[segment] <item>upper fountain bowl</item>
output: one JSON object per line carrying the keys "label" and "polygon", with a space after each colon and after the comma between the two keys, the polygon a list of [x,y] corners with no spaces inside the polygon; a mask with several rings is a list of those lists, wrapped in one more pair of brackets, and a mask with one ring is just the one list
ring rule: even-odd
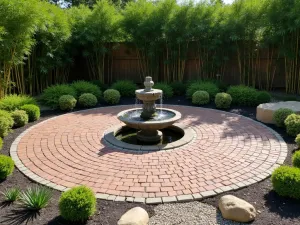
{"label": "upper fountain bowl", "polygon": [[136,96],[139,100],[146,101],[154,101],[161,98],[163,93],[162,90],[156,89],[152,89],[148,91],[147,91],[144,89],[140,89],[135,91]]}

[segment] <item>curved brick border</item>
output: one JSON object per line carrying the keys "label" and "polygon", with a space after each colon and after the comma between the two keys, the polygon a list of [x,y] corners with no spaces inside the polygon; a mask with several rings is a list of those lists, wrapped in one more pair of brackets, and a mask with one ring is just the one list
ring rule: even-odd
{"label": "curved brick border", "polygon": [[[250,185],[265,179],[265,178],[269,177],[273,170],[283,163],[287,155],[287,145],[278,133],[266,126],[249,118],[231,113],[210,109],[205,109],[197,107],[166,105],[166,107],[175,108],[180,111],[187,109],[188,112],[186,116],[189,117],[188,113],[191,113],[197,110],[202,113],[224,115],[224,118],[235,119],[239,119],[248,126],[254,131],[260,129],[264,132],[266,136],[272,136],[272,139],[261,140],[263,146],[261,150],[262,154],[266,154],[270,153],[271,157],[266,159],[262,164],[260,170],[265,170],[253,177],[246,178],[228,185],[223,182],[222,185],[211,190],[206,190],[190,193],[180,193],[173,196],[165,196],[161,197],[148,195],[148,197],[138,196],[125,196],[106,193],[97,192],[96,197],[101,199],[117,201],[140,202],[149,204],[166,203],[180,201],[198,200],[207,197],[216,195],[227,191],[239,189]],[[103,111],[107,110],[109,108],[98,108],[80,111],[55,117],[42,122],[31,127],[18,136],[13,143],[11,147],[10,153],[18,169],[28,177],[38,183],[42,184],[60,191],[65,191],[69,189],[69,187],[58,184],[47,179],[47,176],[42,177],[31,171],[26,165],[32,165],[27,161],[28,159],[19,158],[18,152],[18,148],[22,151],[26,146],[21,142],[25,137],[25,140],[30,132],[46,123],[48,123],[54,120],[67,116],[75,116],[79,114],[90,113],[98,110]],[[254,140],[251,136],[250,140],[244,145],[250,147],[252,143],[256,144]],[[112,110],[116,108],[121,110],[125,107],[132,107],[130,106],[117,106],[113,107],[108,107]],[[189,150],[195,146],[195,142],[194,145],[187,145]],[[201,147],[201,144],[196,143],[196,147]],[[198,138],[202,138],[201,130]],[[268,148],[268,142],[272,148]],[[183,157],[188,157],[188,155],[183,155]],[[113,148],[113,146],[109,146],[109,148]],[[177,155],[179,151],[175,151]],[[249,121],[245,122],[241,120]],[[227,129],[225,125],[224,129]]]}

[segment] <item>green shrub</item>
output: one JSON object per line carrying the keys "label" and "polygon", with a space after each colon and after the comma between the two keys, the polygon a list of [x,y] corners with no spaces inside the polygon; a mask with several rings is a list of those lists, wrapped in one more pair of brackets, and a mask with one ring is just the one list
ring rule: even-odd
{"label": "green shrub", "polygon": [[270,102],[271,100],[271,94],[270,96],[269,92],[265,91],[258,91],[257,94],[257,98],[256,96],[257,103],[256,103],[257,105]]}
{"label": "green shrub", "polygon": [[33,122],[38,120],[40,117],[40,108],[37,106],[32,104],[28,104],[26,105],[25,105],[21,107],[20,108],[20,109],[25,111],[27,113],[29,120],[29,122]]}
{"label": "green shrub", "polygon": [[25,126],[28,122],[29,119],[27,114],[26,111],[22,110],[15,110],[15,111],[11,113],[11,115],[14,121],[14,127],[16,127],[16,128]]}
{"label": "green shrub", "polygon": [[103,91],[108,89],[108,85],[103,83],[99,80],[93,80],[89,82],[93,83],[92,84],[96,85],[101,89],[99,90]]}
{"label": "green shrub", "polygon": [[51,198],[52,194],[51,190],[49,188],[41,186],[34,186],[36,187],[31,187],[27,188],[27,190],[21,193],[20,200],[23,206],[28,209],[31,210],[39,210],[46,207],[48,204]]}
{"label": "green shrub", "polygon": [[153,87],[153,88],[162,90],[163,92],[163,97],[165,98],[169,98],[173,97],[173,91],[171,86],[165,83],[161,83],[157,82],[159,83],[155,83]]}
{"label": "green shrub", "polygon": [[119,91],[112,89],[107,89],[103,94],[105,102],[107,102],[109,104],[118,104],[120,100],[121,95],[120,95]]}
{"label": "green shrub", "polygon": [[14,123],[14,121],[12,117],[11,118],[11,114],[6,111],[2,110],[0,110],[0,137],[4,137],[5,136],[10,132],[12,127],[13,127]]}
{"label": "green shrub", "polygon": [[90,93],[85,93],[80,96],[78,101],[81,106],[86,108],[91,107],[92,107],[96,106],[98,101],[96,96]]}
{"label": "green shrub", "polygon": [[291,135],[289,136],[294,136],[294,137],[298,135],[300,132],[300,115],[294,114],[292,114],[288,116],[284,122],[284,123],[286,127],[287,134]]}
{"label": "green shrub", "polygon": [[237,86],[232,86],[228,89],[227,93],[231,95],[232,99],[232,104],[242,106],[256,106],[257,104],[257,90],[253,88],[241,85]]}
{"label": "green shrub", "polygon": [[276,169],[273,173],[271,178],[273,186],[273,188],[280,196],[289,197],[297,199],[300,199],[300,169],[298,168],[286,166],[280,166],[280,167]]}
{"label": "green shrub", "polygon": [[285,119],[290,115],[294,113],[294,111],[290,109],[286,108],[281,108],[277,110],[273,113],[273,120],[278,127],[282,127],[286,126],[284,124]]}
{"label": "green shrub", "polygon": [[0,136],[0,151],[2,149],[3,145],[3,140]]}
{"label": "green shrub", "polygon": [[47,88],[43,91],[43,93],[41,97],[42,102],[46,105],[55,109],[59,107],[59,98],[63,95],[71,95],[74,97],[76,97],[76,92],[74,88],[69,85],[64,84],[60,84],[58,85],[54,85]]}
{"label": "green shrub", "polygon": [[188,87],[186,93],[187,98],[192,98],[192,95],[197,91],[205,91],[209,93],[210,98],[212,98],[212,100],[219,91],[219,90],[218,86],[215,83],[206,81],[207,82],[200,81],[196,81],[198,82],[191,83]]}
{"label": "green shrub", "polygon": [[232,100],[231,96],[229,94],[225,93],[218,93],[215,97],[215,101],[216,107],[222,109],[226,109],[230,108],[230,107]]}
{"label": "green shrub", "polygon": [[102,95],[102,93],[99,87],[96,85],[92,83],[85,81],[76,81],[71,84],[71,85],[75,90],[77,94],[78,97],[86,93],[90,93],[97,97],[97,99],[100,99]]}
{"label": "green shrub", "polygon": [[196,91],[192,96],[192,103],[197,105],[201,105],[208,104],[210,100],[209,93],[205,91]]}
{"label": "green shrub", "polygon": [[175,96],[182,96],[186,93],[187,85],[185,83],[181,82],[172,82],[170,85],[172,89]]}
{"label": "green shrub", "polygon": [[23,106],[27,104],[32,104],[36,105],[36,102],[34,98],[29,96],[13,94],[14,95],[8,95],[1,99],[0,102],[0,109],[8,111],[13,111],[19,109]]}
{"label": "green shrub", "polygon": [[113,89],[118,90],[121,96],[124,97],[134,97],[135,95],[135,91],[137,88],[135,84],[131,81],[127,80],[120,80],[122,81],[118,81],[112,84],[111,89]]}
{"label": "green shrub", "polygon": [[7,202],[14,202],[19,199],[20,195],[20,189],[18,188],[12,188],[8,189],[5,189],[4,193],[3,191],[2,194],[4,196],[4,200]]}
{"label": "green shrub", "polygon": [[96,200],[95,196],[93,192],[90,188],[83,186],[79,186],[67,191],[63,193],[62,194],[59,200],[59,209],[61,216],[65,219],[69,221],[77,222],[78,221],[85,221],[96,212]]}
{"label": "green shrub", "polygon": [[76,106],[77,100],[71,95],[64,95],[59,98],[59,105],[61,110],[66,111],[70,111]]}
{"label": "green shrub", "polygon": [[295,168],[296,167],[300,168],[300,151],[298,151],[294,153],[292,157],[292,164]]}
{"label": "green shrub", "polygon": [[300,134],[298,134],[295,139],[295,141],[298,147],[300,148]]}
{"label": "green shrub", "polygon": [[14,161],[9,157],[5,155],[0,155],[0,180],[6,179],[9,175],[11,175],[14,169]]}

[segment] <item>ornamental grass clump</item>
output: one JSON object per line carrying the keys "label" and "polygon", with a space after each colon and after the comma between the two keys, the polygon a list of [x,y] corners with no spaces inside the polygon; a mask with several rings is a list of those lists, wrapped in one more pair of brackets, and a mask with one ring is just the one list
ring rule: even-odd
{"label": "ornamental grass clump", "polygon": [[2,191],[2,194],[4,197],[5,202],[10,202],[10,203],[14,202],[19,199],[20,195],[21,192],[19,188],[12,188],[8,189],[5,189],[3,193]]}
{"label": "ornamental grass clump", "polygon": [[186,97],[188,98],[192,98],[192,95],[197,91],[206,91],[209,95],[209,96],[212,100],[219,91],[219,90],[218,86],[215,83],[207,81],[203,82],[204,81],[196,81],[198,82],[194,82],[189,85],[186,92]]}
{"label": "ornamental grass clump", "polygon": [[118,81],[112,84],[111,89],[113,89],[118,90],[121,96],[124,97],[134,97],[135,95],[135,91],[137,88],[135,84],[131,81],[127,80],[120,80],[122,81]]}
{"label": "ornamental grass clump", "polygon": [[294,114],[289,115],[285,120],[284,123],[286,127],[286,132],[291,136],[296,137],[300,132],[300,115]]}
{"label": "ornamental grass clump", "polygon": [[102,93],[99,87],[96,85],[92,83],[85,81],[76,81],[72,83],[71,86],[72,87],[74,88],[76,92],[78,97],[85,93],[90,93],[97,97],[97,99],[100,99],[102,95]]}
{"label": "ornamental grass clump", "polygon": [[120,98],[121,96],[119,91],[112,89],[107,89],[103,94],[104,100],[106,103],[114,105],[112,104],[118,104],[120,100]]}
{"label": "ornamental grass clump", "polygon": [[289,197],[297,199],[300,199],[300,169],[295,167],[283,166],[281,166],[275,170],[272,174],[271,180],[272,182],[274,191],[281,196],[285,197]]}
{"label": "ornamental grass clump", "polygon": [[15,110],[15,111],[11,113],[11,115],[14,121],[14,127],[17,128],[25,126],[28,122],[29,120],[28,116],[26,112],[27,111],[21,110]]}
{"label": "ornamental grass clump", "polygon": [[11,130],[12,126],[13,128],[14,122],[14,121],[10,113],[6,111],[2,110],[0,110],[0,137],[4,137],[4,136],[8,135],[8,134]]}
{"label": "ornamental grass clump", "polygon": [[232,99],[230,95],[226,93],[218,93],[215,98],[215,103],[217,108],[223,109],[227,109],[230,108],[232,100]]}
{"label": "ornamental grass clump", "polygon": [[19,109],[23,106],[27,104],[32,104],[36,105],[36,100],[32,97],[24,95],[23,95],[11,94],[13,95],[8,95],[1,99],[0,102],[0,108],[1,110],[12,111]]}
{"label": "ornamental grass clump", "polygon": [[0,180],[4,180],[5,179],[10,175],[11,175],[14,169],[14,161],[8,156],[4,155],[0,155]]}
{"label": "ornamental grass clump", "polygon": [[66,111],[71,111],[76,106],[77,100],[71,95],[64,95],[59,98],[59,105],[61,110]]}
{"label": "ornamental grass clump", "polygon": [[29,120],[29,122],[33,122],[39,120],[40,116],[40,108],[38,106],[31,104],[27,104],[20,107],[20,109],[25,111],[27,113]]}
{"label": "ornamental grass clump", "polygon": [[40,186],[35,186],[33,187],[28,187],[27,190],[26,190],[21,193],[20,200],[23,206],[28,209],[30,210],[37,211],[41,209],[46,207],[48,205],[51,198],[52,197],[52,193],[50,189],[46,187]]}
{"label": "ornamental grass clump", "polygon": [[97,105],[98,101],[96,96],[90,93],[85,93],[80,96],[78,101],[79,105],[86,108],[93,107]]}
{"label": "ornamental grass clump", "polygon": [[209,93],[205,91],[196,91],[192,96],[192,103],[196,105],[203,105],[208,104],[210,100]]}
{"label": "ornamental grass clump", "polygon": [[285,121],[288,116],[294,113],[294,111],[290,109],[286,108],[281,108],[277,110],[276,110],[273,115],[273,121],[275,122],[276,126],[280,127],[284,127],[285,125],[284,121]]}
{"label": "ornamental grass clump", "polygon": [[62,194],[59,200],[59,210],[61,215],[65,220],[73,222],[82,222],[88,220],[88,218],[94,214],[96,210],[96,199],[95,195],[91,189],[85,186],[79,186],[71,189],[63,193]]}
{"label": "ornamental grass clump", "polygon": [[159,83],[155,83],[153,87],[153,88],[162,90],[163,92],[163,97],[165,98],[169,98],[173,97],[173,90],[171,86],[165,83],[161,83],[157,82]]}

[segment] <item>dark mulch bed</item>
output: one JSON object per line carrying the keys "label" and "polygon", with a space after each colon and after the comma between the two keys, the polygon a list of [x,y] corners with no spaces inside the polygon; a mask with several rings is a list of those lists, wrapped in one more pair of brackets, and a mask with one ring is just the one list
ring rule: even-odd
{"label": "dark mulch bed", "polygon": [[[231,193],[252,203],[261,213],[258,217],[252,224],[259,225],[293,225],[300,224],[300,201],[280,197],[272,191],[272,186],[269,178],[261,182]],[[3,196],[0,197],[0,224],[20,224],[24,223],[35,225],[49,224],[53,225],[60,224],[68,224],[59,217],[58,202],[60,192],[54,190],[51,202],[47,208],[40,211],[39,214],[31,213],[19,207],[17,204],[7,205],[3,202]],[[109,225],[116,225],[118,220],[122,214],[132,207],[140,206],[146,209],[151,216],[154,212],[152,206],[142,204],[128,203],[122,203],[98,200],[96,215],[91,218],[86,224]],[[0,182],[0,192],[8,188],[17,186],[23,189],[34,184],[16,169],[12,175],[7,180]],[[27,128],[36,123],[30,123],[24,127],[15,130],[4,139],[5,143],[1,153],[8,155],[10,146],[16,137]],[[296,146],[292,138],[288,137],[282,129],[271,126],[269,126],[280,134],[288,144],[289,153],[285,163],[291,165],[291,155],[295,150]],[[239,114],[255,119],[255,113],[256,109],[252,107],[234,107],[228,111]],[[173,98],[164,100],[164,104],[192,105],[183,97],[175,97]],[[60,114],[61,112],[47,110],[49,111],[43,111],[41,120],[39,122]],[[216,206],[220,196],[203,200],[203,202]],[[122,99],[121,104],[133,104],[134,100],[131,98]],[[213,104],[207,106],[207,108],[214,108]],[[102,103],[102,107],[108,106]]]}

